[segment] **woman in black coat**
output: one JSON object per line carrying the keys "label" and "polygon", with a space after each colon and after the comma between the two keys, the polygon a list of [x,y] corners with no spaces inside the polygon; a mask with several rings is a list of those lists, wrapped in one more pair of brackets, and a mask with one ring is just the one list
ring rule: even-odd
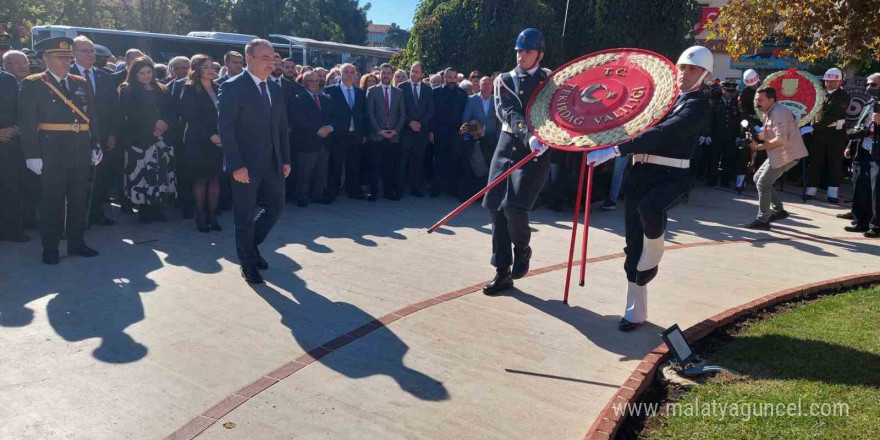
{"label": "woman in black coat", "polygon": [[220,188],[219,177],[221,172],[223,157],[217,123],[217,100],[219,86],[214,83],[218,73],[213,69],[211,58],[202,54],[192,57],[192,69],[179,102],[180,115],[186,126],[184,134],[186,161],[194,182],[192,190],[196,204],[196,229],[201,232],[219,231],[223,229],[217,221],[217,210]]}
{"label": "woman in black coat", "polygon": [[165,86],[157,82],[153,63],[148,57],[139,57],[133,61],[125,82],[120,85],[120,111],[121,123],[118,137],[125,151],[124,193],[137,208],[142,223],[168,220],[161,212],[161,203],[176,197],[176,179],[173,146],[165,144],[163,137],[167,130],[172,117],[170,96]]}

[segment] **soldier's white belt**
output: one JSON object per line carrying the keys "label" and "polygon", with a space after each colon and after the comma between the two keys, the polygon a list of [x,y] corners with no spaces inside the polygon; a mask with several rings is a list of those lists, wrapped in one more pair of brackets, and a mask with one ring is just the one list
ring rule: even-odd
{"label": "soldier's white belt", "polygon": [[683,169],[689,168],[689,159],[678,159],[661,156],[646,154],[633,154],[633,163],[647,163],[664,166]]}
{"label": "soldier's white belt", "polygon": [[72,123],[68,124],[60,123],[39,123],[37,128],[41,131],[49,131],[72,132],[77,133],[81,131],[89,131],[89,124]]}
{"label": "soldier's white belt", "polygon": [[515,133],[510,126],[506,123],[502,123],[501,131],[511,134],[515,134]]}

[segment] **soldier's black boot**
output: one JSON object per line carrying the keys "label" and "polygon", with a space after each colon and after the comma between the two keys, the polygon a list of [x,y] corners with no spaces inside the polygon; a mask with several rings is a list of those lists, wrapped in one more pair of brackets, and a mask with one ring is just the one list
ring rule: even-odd
{"label": "soldier's black boot", "polygon": [[512,279],[519,279],[526,275],[529,269],[529,265],[532,254],[531,248],[527,246],[524,250],[514,249],[514,259],[512,275]]}
{"label": "soldier's black boot", "polygon": [[489,283],[483,287],[483,293],[486,295],[493,296],[498,294],[505,290],[513,287],[513,279],[509,269],[505,268],[506,269],[497,269],[495,278]]}

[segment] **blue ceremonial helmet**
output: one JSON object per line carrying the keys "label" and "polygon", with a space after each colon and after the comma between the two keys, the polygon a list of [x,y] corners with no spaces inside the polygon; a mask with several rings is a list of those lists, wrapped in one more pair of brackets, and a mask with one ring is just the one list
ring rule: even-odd
{"label": "blue ceremonial helmet", "polygon": [[516,39],[515,50],[536,50],[541,52],[545,52],[545,39],[542,33],[538,29],[532,28],[527,28],[520,33]]}

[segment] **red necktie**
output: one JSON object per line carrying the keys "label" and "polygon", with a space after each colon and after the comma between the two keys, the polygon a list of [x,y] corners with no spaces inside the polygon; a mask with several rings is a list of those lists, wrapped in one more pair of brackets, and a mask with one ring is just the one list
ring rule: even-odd
{"label": "red necktie", "polygon": [[390,127],[390,117],[391,119],[390,110],[390,100],[388,92],[388,88],[383,86],[386,106],[386,125],[385,123],[386,128]]}
{"label": "red necktie", "polygon": [[313,95],[315,103],[318,109],[321,110],[321,105],[318,97],[316,93],[315,95]]}

